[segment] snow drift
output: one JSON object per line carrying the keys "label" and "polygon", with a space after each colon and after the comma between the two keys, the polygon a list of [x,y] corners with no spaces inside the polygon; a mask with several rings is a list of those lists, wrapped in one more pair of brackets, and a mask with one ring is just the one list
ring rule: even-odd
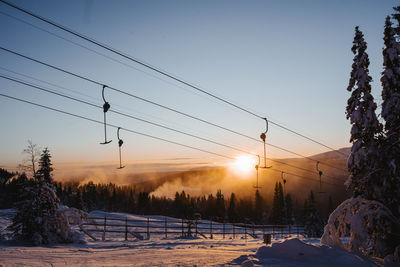
{"label": "snow drift", "polygon": [[345,266],[374,266],[372,263],[365,259],[345,251],[325,246],[316,246],[307,244],[296,238],[294,238],[282,242],[274,243],[270,246],[263,246],[258,249],[255,255],[256,257],[262,265],[267,264],[277,264],[280,266],[336,266],[340,265]]}

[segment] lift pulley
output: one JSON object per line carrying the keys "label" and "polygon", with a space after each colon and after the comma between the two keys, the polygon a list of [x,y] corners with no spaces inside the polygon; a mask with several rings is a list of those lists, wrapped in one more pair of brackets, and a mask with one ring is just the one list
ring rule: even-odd
{"label": "lift pulley", "polygon": [[126,166],[122,166],[121,159],[121,148],[123,144],[123,140],[121,139],[120,138],[119,133],[121,129],[121,127],[118,127],[117,132],[118,143],[119,149],[119,159],[120,165],[118,169],[121,169],[125,167]]}
{"label": "lift pulley", "polygon": [[104,142],[100,143],[101,144],[107,144],[111,142],[112,140],[107,141],[106,124],[106,112],[110,109],[110,105],[105,99],[104,94],[105,88],[108,86],[104,85],[103,84],[102,93],[102,97],[104,101],[103,107],[104,119],[104,130],[105,138]]}

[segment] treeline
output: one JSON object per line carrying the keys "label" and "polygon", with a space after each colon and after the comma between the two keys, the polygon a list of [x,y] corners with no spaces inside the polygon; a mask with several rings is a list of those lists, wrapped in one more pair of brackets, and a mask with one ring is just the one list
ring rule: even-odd
{"label": "treeline", "polygon": [[[53,182],[60,204],[88,211],[97,210],[132,213],[145,215],[154,214],[190,219],[199,216],[204,219],[209,219],[217,221],[254,223],[259,224],[310,224],[321,223],[327,219],[322,220],[317,209],[317,205],[312,191],[304,204],[294,204],[290,194],[284,194],[281,182],[276,183],[273,201],[269,204],[256,189],[253,199],[248,197],[239,198],[233,192],[227,197],[219,190],[214,194],[199,196],[192,196],[184,192],[176,192],[174,199],[152,195],[150,192],[138,192],[134,185],[119,186],[111,183],[107,184],[96,184],[92,182],[81,185],[76,182]],[[13,208],[18,201],[21,191],[29,180],[25,174],[14,174],[0,168],[1,193],[0,202],[0,208]]]}

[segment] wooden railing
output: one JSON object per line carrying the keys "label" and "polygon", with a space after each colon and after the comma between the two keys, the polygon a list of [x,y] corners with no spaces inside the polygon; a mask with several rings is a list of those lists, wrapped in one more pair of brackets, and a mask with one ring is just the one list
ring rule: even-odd
{"label": "wooden railing", "polygon": [[161,217],[158,219],[152,219],[148,218],[137,220],[107,217],[87,217],[85,222],[79,225],[80,230],[89,236],[94,240],[99,240],[101,235],[101,240],[106,240],[106,237],[128,240],[129,238],[144,239],[149,239],[153,235],[161,235],[165,238],[176,236],[188,237],[192,236],[195,237],[212,238],[217,235],[221,236],[222,238],[231,237],[234,239],[240,237],[246,238],[249,236],[253,238],[262,238],[264,233],[269,233],[273,237],[277,235],[283,237],[291,235],[304,235],[304,227],[297,225],[261,225],[238,223],[219,223],[211,221],[201,220],[190,220]]}

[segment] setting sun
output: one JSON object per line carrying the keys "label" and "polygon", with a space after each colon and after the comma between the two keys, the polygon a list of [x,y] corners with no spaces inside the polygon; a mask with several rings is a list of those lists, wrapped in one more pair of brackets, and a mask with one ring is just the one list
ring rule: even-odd
{"label": "setting sun", "polygon": [[237,156],[235,161],[233,162],[231,166],[234,171],[243,174],[248,174],[255,170],[255,166],[257,163],[255,157],[248,155],[239,155],[241,156]]}

